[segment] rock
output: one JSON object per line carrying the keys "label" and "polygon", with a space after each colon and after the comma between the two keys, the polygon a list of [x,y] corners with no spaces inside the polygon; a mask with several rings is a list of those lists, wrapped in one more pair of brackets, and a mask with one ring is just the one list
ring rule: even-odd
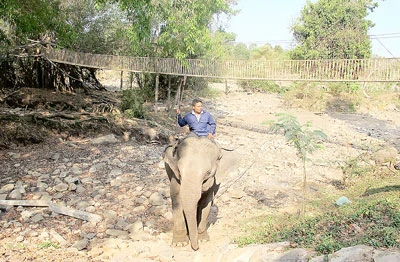
{"label": "rock", "polygon": [[147,209],[143,206],[136,206],[138,207],[134,207],[132,211],[136,213],[140,213],[146,210]]}
{"label": "rock", "polygon": [[310,262],[322,262],[326,261],[335,262],[359,261],[374,261],[373,258],[373,249],[374,248],[363,245],[358,245],[356,246],[344,248],[332,254],[328,255],[328,257],[324,256],[319,256],[310,260]]}
{"label": "rock", "polygon": [[41,175],[38,179],[38,181],[44,182],[50,179],[50,175],[48,174],[45,174]]}
{"label": "rock", "polygon": [[78,164],[75,164],[71,167],[70,171],[73,175],[78,176],[76,175],[80,175],[84,172],[83,171],[79,165]]}
{"label": "rock", "polygon": [[156,192],[154,192],[154,193],[150,195],[149,200],[149,204],[153,206],[161,206],[166,204],[166,200],[163,199],[163,197],[160,193]]}
{"label": "rock", "polygon": [[57,192],[62,192],[67,191],[69,187],[68,185],[64,183],[59,183],[61,184],[57,184],[54,188],[54,190],[59,191]]}
{"label": "rock", "polygon": [[115,211],[111,210],[105,210],[103,214],[103,217],[105,221],[112,221],[116,220],[117,216],[117,213]]}
{"label": "rock", "polygon": [[373,256],[373,261],[376,262],[389,262],[400,261],[400,252],[382,251],[376,250]]}
{"label": "rock", "polygon": [[26,191],[22,183],[23,182],[19,180],[19,182],[18,180],[15,186],[15,190],[18,190],[21,194],[25,194],[26,192]]}
{"label": "rock", "polygon": [[80,194],[86,192],[86,188],[84,186],[80,185],[78,185],[75,190],[76,192],[76,193]]}
{"label": "rock", "polygon": [[80,210],[84,210],[91,205],[86,201],[81,201],[76,204],[76,208]]}
{"label": "rock", "polygon": [[95,173],[100,171],[104,169],[105,165],[105,163],[98,163],[94,165],[89,168],[89,172],[91,173]]}
{"label": "rock", "polygon": [[155,140],[159,137],[158,136],[156,129],[152,128],[143,128],[142,131],[143,134],[148,140],[153,141],[151,140]]}
{"label": "rock", "polygon": [[237,189],[233,189],[229,191],[229,196],[232,198],[236,199],[240,199],[244,197],[245,195],[246,197],[246,193],[241,189],[235,188]]}
{"label": "rock", "polygon": [[51,157],[52,160],[57,161],[60,159],[60,153],[56,153],[52,155],[54,156]]}
{"label": "rock", "polygon": [[50,230],[50,235],[62,246],[66,246],[68,243],[62,236],[53,229]]}
{"label": "rock", "polygon": [[9,197],[9,199],[21,200],[22,199],[22,195],[20,191],[21,190],[15,189],[12,191],[11,192],[8,197]]}
{"label": "rock", "polygon": [[24,241],[24,237],[20,235],[21,236],[16,237],[15,240],[17,242],[23,242]]}
{"label": "rock", "polygon": [[116,224],[116,226],[115,224],[116,229],[121,229],[125,230],[125,229],[129,224],[126,220],[122,219],[119,219]]}
{"label": "rock", "polygon": [[352,203],[351,202],[347,197],[343,196],[339,198],[335,203],[336,205],[340,206],[348,204]]}
{"label": "rock", "polygon": [[84,238],[83,239],[76,241],[72,246],[72,247],[78,249],[76,250],[80,251],[84,249],[86,249],[89,244],[89,243],[88,239]]}
{"label": "rock", "polygon": [[119,159],[117,158],[112,160],[112,165],[117,166],[120,168],[124,168],[122,167],[126,166],[126,163],[124,163]]}
{"label": "rock", "polygon": [[77,185],[73,183],[69,183],[71,184],[68,184],[68,191],[75,191],[77,189]]}
{"label": "rock", "polygon": [[49,187],[47,183],[42,182],[38,182],[36,186],[37,186],[39,192],[40,191],[44,191]]}
{"label": "rock", "polygon": [[28,221],[30,218],[31,217],[36,214],[34,213],[36,212],[29,210],[25,210],[21,212],[21,217],[23,221]]}
{"label": "rock", "polygon": [[13,184],[7,184],[3,186],[2,186],[0,190],[0,194],[2,194],[7,193],[7,194],[14,189],[15,185]]}
{"label": "rock", "polygon": [[88,206],[85,210],[86,212],[93,213],[97,210],[96,209],[94,206]]}
{"label": "rock", "polygon": [[69,184],[69,183],[78,184],[80,183],[79,178],[74,176],[70,176],[65,178],[64,177],[64,181]]}
{"label": "rock", "polygon": [[30,221],[34,223],[38,223],[40,221],[44,219],[42,215],[41,214],[38,214],[34,215],[34,216],[30,218]]}
{"label": "rock", "polygon": [[132,224],[127,225],[124,229],[130,232],[131,233],[140,232],[138,231],[143,231],[143,222],[141,221],[137,221]]}
{"label": "rock", "polygon": [[106,234],[111,236],[118,237],[128,236],[128,232],[123,230],[112,229],[108,229],[107,231],[106,229]]}
{"label": "rock", "polygon": [[110,173],[109,172],[109,177],[113,178],[119,176],[123,174],[123,171],[120,169],[112,169]]}
{"label": "rock", "polygon": [[92,139],[91,142],[91,143],[95,145],[104,144],[111,144],[119,142],[119,141],[113,134],[109,134],[111,135],[108,135]]}

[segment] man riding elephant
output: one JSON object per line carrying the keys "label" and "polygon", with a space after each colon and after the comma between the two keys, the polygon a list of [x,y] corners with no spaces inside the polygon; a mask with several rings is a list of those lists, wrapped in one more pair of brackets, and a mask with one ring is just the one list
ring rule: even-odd
{"label": "man riding elephant", "polygon": [[207,112],[202,109],[202,100],[196,98],[192,102],[192,111],[188,113],[183,117],[181,116],[179,108],[177,111],[177,121],[179,126],[183,127],[187,125],[189,126],[189,130],[198,136],[207,137],[211,139],[215,137],[216,124],[211,114]]}

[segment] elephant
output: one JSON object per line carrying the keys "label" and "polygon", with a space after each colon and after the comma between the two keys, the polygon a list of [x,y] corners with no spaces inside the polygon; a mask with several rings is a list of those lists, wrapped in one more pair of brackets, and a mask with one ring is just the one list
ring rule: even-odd
{"label": "elephant", "polygon": [[183,246],[189,244],[190,239],[191,248],[195,251],[199,249],[199,240],[209,241],[209,236],[207,232],[208,218],[214,198],[219,188],[221,181],[231,169],[238,163],[236,155],[234,151],[221,148],[216,142],[206,137],[188,136],[173,145],[166,146],[163,156],[166,171],[170,181],[170,194],[172,202],[173,220],[173,231],[172,246]]}

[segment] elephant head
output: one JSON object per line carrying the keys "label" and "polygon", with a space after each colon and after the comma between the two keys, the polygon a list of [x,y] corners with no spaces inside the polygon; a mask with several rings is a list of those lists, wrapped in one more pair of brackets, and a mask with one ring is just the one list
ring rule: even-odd
{"label": "elephant head", "polygon": [[208,239],[207,228],[207,221],[213,199],[219,187],[220,181],[225,172],[230,165],[231,158],[225,156],[225,150],[221,149],[215,142],[205,137],[188,136],[179,143],[165,148],[164,157],[165,167],[171,183],[170,188],[172,201],[174,225],[173,236],[173,244],[178,245],[188,243],[189,239],[192,247],[195,251],[199,248],[198,239]]}

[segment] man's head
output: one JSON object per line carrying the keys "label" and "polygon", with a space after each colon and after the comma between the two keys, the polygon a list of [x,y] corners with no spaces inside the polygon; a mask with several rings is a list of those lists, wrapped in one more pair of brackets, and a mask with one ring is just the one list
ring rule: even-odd
{"label": "man's head", "polygon": [[202,111],[202,100],[201,100],[197,98],[195,99],[193,99],[192,103],[192,107],[193,111],[197,114],[200,114]]}

